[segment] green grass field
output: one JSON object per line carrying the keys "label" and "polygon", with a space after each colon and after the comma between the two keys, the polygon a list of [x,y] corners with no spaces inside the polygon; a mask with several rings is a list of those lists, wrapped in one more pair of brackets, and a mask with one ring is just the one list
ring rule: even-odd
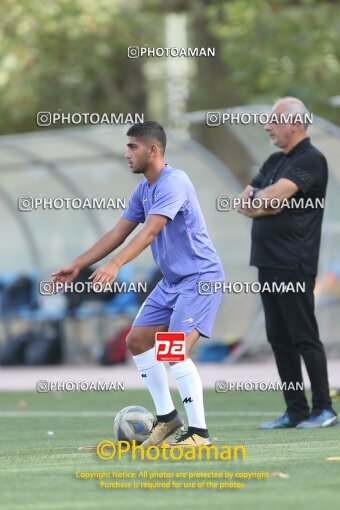
{"label": "green grass field", "polygon": [[[257,429],[259,423],[270,419],[283,410],[282,396],[277,392],[238,392],[217,394],[212,391],[205,391],[206,406],[209,429],[215,444],[244,445],[247,449],[247,459],[243,461],[134,461],[128,459],[104,461],[98,458],[95,451],[77,451],[78,446],[95,444],[103,439],[112,439],[112,422],[116,411],[128,405],[139,404],[153,410],[147,391],[127,390],[114,393],[0,393],[0,507],[9,510],[67,510],[177,508],[185,508],[279,509],[286,509],[292,506],[299,509],[326,508],[338,503],[340,461],[327,461],[327,457],[340,455],[340,427],[307,431],[301,430],[261,431]],[[75,479],[75,472],[122,471],[137,472],[146,471],[188,472],[197,471],[256,472],[285,472],[290,478],[272,478],[246,481],[243,489],[140,489],[100,489],[98,480]],[[20,411],[17,407],[18,400],[25,400],[27,406]],[[175,393],[175,400],[179,410],[183,408]],[[339,401],[334,407],[340,411]],[[53,431],[55,435],[48,435],[48,431]]]}

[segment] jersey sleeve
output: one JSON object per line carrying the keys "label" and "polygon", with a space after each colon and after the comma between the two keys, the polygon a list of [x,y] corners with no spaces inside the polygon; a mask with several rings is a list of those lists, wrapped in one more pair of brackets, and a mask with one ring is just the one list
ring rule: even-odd
{"label": "jersey sleeve", "polygon": [[253,178],[250,183],[251,186],[255,188],[261,188],[262,183],[265,175],[264,170],[264,163]]}
{"label": "jersey sleeve", "polygon": [[144,223],[145,219],[144,209],[142,203],[141,197],[140,186],[138,185],[134,191],[130,199],[126,210],[123,212],[122,217],[135,222]]}
{"label": "jersey sleeve", "polygon": [[289,179],[296,184],[303,194],[305,194],[319,185],[319,183],[323,181],[327,172],[327,164],[322,158],[314,154],[303,154],[299,159],[285,169],[281,176],[281,178]]}
{"label": "jersey sleeve", "polygon": [[271,171],[272,165],[275,165],[280,154],[276,152],[269,156],[269,157],[263,164],[253,178],[250,183],[251,187],[258,188],[262,189],[264,186],[263,187],[263,182],[267,174]]}
{"label": "jersey sleeve", "polygon": [[156,214],[165,216],[172,220],[187,200],[185,188],[180,180],[173,177],[169,177],[171,178],[164,180],[161,187],[156,190],[153,204],[148,214]]}

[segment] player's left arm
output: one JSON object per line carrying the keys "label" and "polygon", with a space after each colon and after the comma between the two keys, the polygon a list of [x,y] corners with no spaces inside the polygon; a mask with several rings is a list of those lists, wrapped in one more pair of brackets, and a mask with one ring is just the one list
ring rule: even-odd
{"label": "player's left arm", "polygon": [[168,221],[166,216],[155,214],[149,214],[141,231],[133,237],[129,243],[109,261],[105,264],[96,269],[89,279],[93,282],[99,282],[103,285],[107,284],[112,284],[115,280],[118,274],[120,267],[134,259],[148,247],[152,243]]}

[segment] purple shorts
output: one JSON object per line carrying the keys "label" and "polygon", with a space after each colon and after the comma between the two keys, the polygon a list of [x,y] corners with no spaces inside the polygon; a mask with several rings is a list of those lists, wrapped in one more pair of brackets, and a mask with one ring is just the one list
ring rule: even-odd
{"label": "purple shorts", "polygon": [[209,338],[211,334],[212,327],[222,298],[222,292],[218,292],[204,295],[199,294],[197,290],[197,285],[191,290],[181,288],[180,284],[176,290],[173,286],[170,293],[166,291],[162,280],[157,285],[146,299],[139,310],[132,326],[168,325],[168,331],[184,332],[188,334],[195,328],[201,336]]}

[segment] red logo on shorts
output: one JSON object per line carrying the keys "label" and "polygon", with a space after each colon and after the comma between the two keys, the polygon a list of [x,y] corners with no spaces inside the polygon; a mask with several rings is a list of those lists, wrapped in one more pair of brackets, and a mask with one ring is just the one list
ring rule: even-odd
{"label": "red logo on shorts", "polygon": [[185,361],[185,332],[157,332],[155,336],[155,352],[157,361],[165,361],[169,362],[180,361]]}

